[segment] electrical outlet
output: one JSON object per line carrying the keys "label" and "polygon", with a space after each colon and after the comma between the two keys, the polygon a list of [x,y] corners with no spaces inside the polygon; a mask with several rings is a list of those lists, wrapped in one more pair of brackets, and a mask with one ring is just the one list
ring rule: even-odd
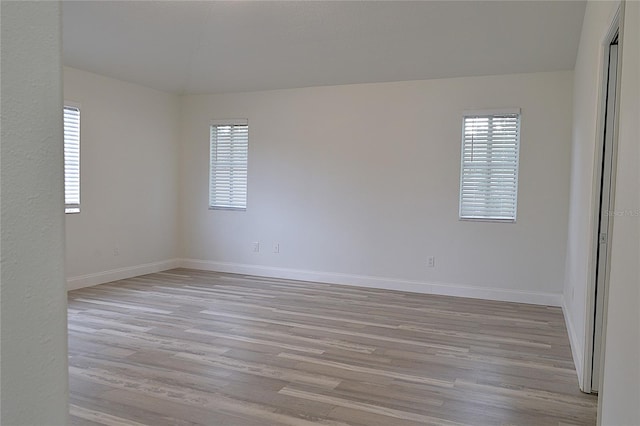
{"label": "electrical outlet", "polygon": [[260,246],[259,242],[253,242],[252,244],[252,248],[253,252],[259,252],[260,250]]}
{"label": "electrical outlet", "polygon": [[113,255],[115,256],[119,256],[119,248],[117,247],[116,246],[113,250]]}
{"label": "electrical outlet", "polygon": [[277,253],[276,254],[280,252],[280,250],[279,243],[275,243],[273,246],[273,253]]}
{"label": "electrical outlet", "polygon": [[428,267],[432,268],[435,267],[435,258],[434,256],[430,256],[427,261]]}

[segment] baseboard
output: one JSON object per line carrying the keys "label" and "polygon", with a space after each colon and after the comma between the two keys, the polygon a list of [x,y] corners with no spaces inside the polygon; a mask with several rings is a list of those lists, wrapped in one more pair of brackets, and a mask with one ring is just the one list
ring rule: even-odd
{"label": "baseboard", "polygon": [[180,263],[179,259],[171,259],[163,261],[144,264],[121,268],[68,278],[67,281],[67,290],[73,290],[81,288],[93,286],[105,283],[151,273],[158,272],[179,267]]}
{"label": "baseboard", "polygon": [[[180,267],[221,272],[334,284],[404,291],[427,294],[432,294],[500,301],[505,301],[550,306],[561,306],[566,311],[561,294],[533,292],[445,283],[424,282],[391,278],[284,268],[193,259],[172,259],[67,278],[67,289],[72,290]],[[577,371],[581,371],[582,363],[578,369],[578,362],[582,358],[576,356],[575,350],[577,342],[569,317],[565,311],[565,316],[575,363]]]}
{"label": "baseboard", "polygon": [[562,303],[562,309],[569,338],[570,345],[573,359],[578,378],[579,386],[581,390],[584,390],[583,382],[584,362],[583,358],[584,354],[583,348],[579,345],[577,335],[566,304],[566,299],[563,298]]}
{"label": "baseboard", "polygon": [[494,288],[480,287],[457,284],[423,282],[390,278],[304,270],[212,261],[193,259],[179,259],[180,266],[187,268],[277,278],[336,284],[422,293],[501,301],[515,302],[560,307],[562,302],[562,294],[531,292]]}

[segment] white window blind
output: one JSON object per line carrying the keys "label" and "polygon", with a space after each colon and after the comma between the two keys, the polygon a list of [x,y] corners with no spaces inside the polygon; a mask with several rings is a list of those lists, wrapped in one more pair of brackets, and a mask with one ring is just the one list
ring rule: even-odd
{"label": "white window blind", "polygon": [[520,132],[520,110],[509,110],[511,111],[466,113],[463,118],[463,128],[459,217],[463,219],[506,221],[516,221],[517,205],[518,173]]}
{"label": "white window blind", "polygon": [[209,191],[209,208],[216,209],[246,210],[247,194],[248,150],[248,125],[247,120],[226,120],[224,121],[214,121],[210,127],[210,168]]}
{"label": "white window blind", "polygon": [[64,112],[63,116],[64,124],[64,177],[65,199],[65,213],[80,213],[80,112],[79,108],[71,106],[64,106]]}

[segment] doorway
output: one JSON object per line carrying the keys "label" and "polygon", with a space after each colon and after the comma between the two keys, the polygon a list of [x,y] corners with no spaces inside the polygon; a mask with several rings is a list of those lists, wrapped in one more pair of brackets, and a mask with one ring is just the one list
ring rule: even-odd
{"label": "doorway", "polygon": [[593,330],[590,360],[590,385],[588,391],[598,393],[600,386],[605,317],[606,313],[606,298],[609,276],[610,254],[610,236],[615,214],[614,207],[615,169],[617,149],[617,126],[619,87],[618,83],[619,57],[619,29],[617,24],[612,34],[609,38],[606,55],[605,90],[604,96],[603,127],[599,156],[601,161],[598,165],[599,178],[599,185],[597,209],[597,238],[595,244],[595,291],[593,315]]}

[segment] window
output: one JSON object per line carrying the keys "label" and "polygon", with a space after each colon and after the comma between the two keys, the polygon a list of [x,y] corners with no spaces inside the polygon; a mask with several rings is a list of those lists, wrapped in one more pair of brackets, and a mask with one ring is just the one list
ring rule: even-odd
{"label": "window", "polygon": [[464,113],[463,125],[459,219],[502,221],[515,222],[517,209],[518,170],[520,133],[520,109],[514,110],[475,112]]}
{"label": "window", "polygon": [[64,112],[63,116],[64,124],[64,178],[65,200],[65,213],[80,213],[80,111],[78,107],[70,106],[64,106]]}
{"label": "window", "polygon": [[247,192],[248,150],[248,120],[225,120],[223,121],[214,121],[210,127],[210,167],[209,190],[209,209],[217,209],[246,210]]}

